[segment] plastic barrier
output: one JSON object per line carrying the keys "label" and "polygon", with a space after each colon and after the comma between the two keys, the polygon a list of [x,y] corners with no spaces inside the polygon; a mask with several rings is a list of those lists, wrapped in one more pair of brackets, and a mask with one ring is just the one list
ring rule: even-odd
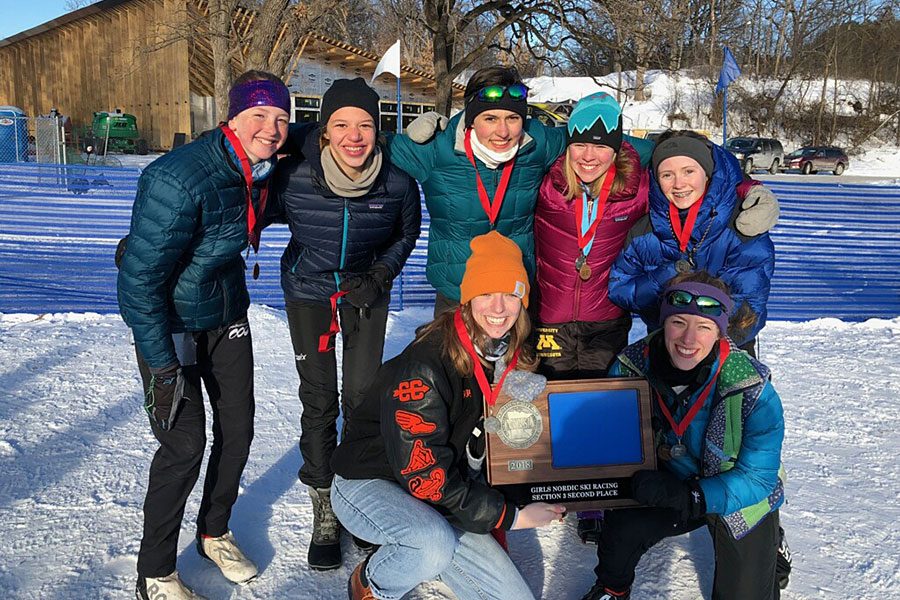
{"label": "plastic barrier", "polygon": [[[116,244],[128,231],[139,171],[133,168],[96,167],[25,164],[0,164],[0,313],[92,312],[117,313],[114,256]],[[900,186],[773,182],[769,184],[781,201],[782,217],[773,234],[777,252],[775,276],[769,302],[769,319],[797,321],[829,316],[856,322],[871,317],[893,318],[900,315]],[[290,236],[285,226],[272,226],[263,233],[258,260],[262,272],[258,280],[247,279],[253,301],[278,308],[284,307],[279,274],[281,253]],[[428,231],[428,213],[423,214],[423,234],[393,290],[391,308],[432,305],[435,293],[425,278],[425,253]],[[247,259],[252,269],[254,257]]]}

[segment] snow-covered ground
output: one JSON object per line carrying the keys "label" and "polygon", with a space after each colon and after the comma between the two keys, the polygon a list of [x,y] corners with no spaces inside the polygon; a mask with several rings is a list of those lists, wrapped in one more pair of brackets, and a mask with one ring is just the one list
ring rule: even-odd
{"label": "snow-covered ground", "polygon": [[[133,583],[146,473],[155,444],[146,421],[129,332],[117,316],[90,314],[20,315],[0,315],[0,589],[3,599],[130,598]],[[782,597],[788,600],[831,598],[883,599],[900,597],[900,473],[896,425],[900,419],[900,318],[851,324],[833,320],[768,324],[761,338],[762,359],[770,365],[785,407],[787,430],[784,455],[789,477],[782,517],[794,554],[794,575]],[[233,587],[194,551],[192,519],[199,506],[199,488],[190,500],[180,542],[179,568],[185,580],[212,600],[232,598],[344,599],[347,576],[363,555],[345,539],[345,566],[336,572],[314,573],[304,563],[313,513],[305,490],[295,478],[301,460],[296,446],[300,408],[287,324],[283,312],[255,305],[250,314],[255,345],[257,403],[256,438],[232,521],[237,537],[263,570],[258,580],[245,587]],[[580,544],[571,516],[565,524],[510,534],[511,553],[538,597],[550,600],[577,600],[592,582],[594,547]],[[712,575],[709,535],[700,531],[654,547],[640,565],[633,599],[692,600],[709,595]],[[391,315],[385,357],[398,353],[431,311],[419,308]],[[409,596],[418,600],[453,598],[439,583],[423,585]]]}

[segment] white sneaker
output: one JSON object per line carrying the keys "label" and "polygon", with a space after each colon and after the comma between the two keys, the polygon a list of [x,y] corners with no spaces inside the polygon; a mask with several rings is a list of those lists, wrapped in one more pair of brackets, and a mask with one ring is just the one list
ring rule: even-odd
{"label": "white sneaker", "polygon": [[206,598],[196,594],[182,583],[180,579],[177,571],[173,571],[170,575],[159,578],[139,578],[136,587],[136,594],[137,600],[206,600]]}
{"label": "white sneaker", "polygon": [[233,583],[244,584],[254,579],[258,573],[256,565],[246,557],[238,547],[232,532],[228,531],[225,535],[216,538],[200,536],[197,542],[198,553],[218,566],[224,576]]}

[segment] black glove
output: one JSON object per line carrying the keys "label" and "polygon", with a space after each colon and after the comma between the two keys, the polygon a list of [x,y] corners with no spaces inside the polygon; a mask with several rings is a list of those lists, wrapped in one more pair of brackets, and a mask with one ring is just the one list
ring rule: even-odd
{"label": "black glove", "polygon": [[674,474],[668,471],[642,470],[634,474],[631,481],[634,499],[642,505],[654,507],[669,508],[679,513],[682,522],[699,518],[706,514],[706,505],[704,495],[697,481],[693,479],[682,481]]}
{"label": "black glove", "polygon": [[184,395],[184,381],[180,366],[174,366],[151,373],[150,383],[145,395],[145,403],[144,407],[150,417],[160,429],[167,431],[171,429]]}
{"label": "black glove", "polygon": [[120,269],[121,262],[126,250],[128,237],[127,235],[118,242],[114,257],[115,266]]}
{"label": "black glove", "polygon": [[348,292],[344,298],[353,306],[359,308],[367,308],[372,306],[384,293],[391,286],[391,278],[387,267],[380,265],[374,265],[365,273],[349,277],[341,283],[340,290]]}

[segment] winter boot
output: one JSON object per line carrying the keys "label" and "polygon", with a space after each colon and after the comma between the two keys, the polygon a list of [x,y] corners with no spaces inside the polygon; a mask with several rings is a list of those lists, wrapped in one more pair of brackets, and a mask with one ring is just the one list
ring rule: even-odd
{"label": "winter boot", "polygon": [[373,543],[358,537],[352,534],[352,539],[354,544],[357,548],[366,552],[371,552],[376,549],[377,549],[377,545]]}
{"label": "winter boot", "polygon": [[371,590],[365,572],[369,559],[368,557],[355,568],[348,581],[348,594],[349,600],[376,600]]}
{"label": "winter boot", "polygon": [[792,568],[792,557],[791,552],[786,540],[783,528],[779,528],[779,538],[780,538],[777,555],[776,566],[776,580],[780,589],[785,589],[789,582],[789,578]]}
{"label": "winter boot", "polygon": [[330,488],[318,488],[309,487],[309,493],[313,507],[313,531],[308,553],[308,564],[312,569],[321,571],[339,568],[342,561],[340,539],[340,525],[332,509],[330,497]]}
{"label": "winter boot", "polygon": [[596,582],[589,592],[581,600],[629,600],[630,596],[630,588],[623,591],[615,591],[606,587],[601,582]]}
{"label": "winter boot", "polygon": [[231,531],[219,537],[211,537],[203,535],[197,535],[197,549],[200,556],[214,563],[221,571],[224,577],[233,583],[244,584],[256,578],[258,570],[255,564],[247,558],[239,548]]}
{"label": "winter boot", "polygon": [[589,544],[587,543],[597,544],[599,543],[602,521],[596,518],[579,518],[577,525],[577,533],[583,544]]}
{"label": "winter boot", "polygon": [[136,600],[207,600],[203,597],[196,594],[184,585],[180,579],[177,571],[173,571],[170,575],[160,578],[138,577],[136,588]]}

